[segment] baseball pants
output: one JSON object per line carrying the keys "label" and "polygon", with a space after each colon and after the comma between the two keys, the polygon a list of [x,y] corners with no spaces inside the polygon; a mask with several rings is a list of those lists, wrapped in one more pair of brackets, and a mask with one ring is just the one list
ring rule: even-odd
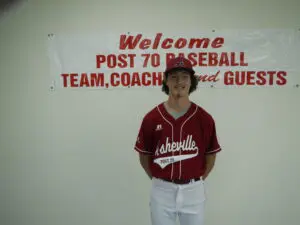
{"label": "baseball pants", "polygon": [[151,219],[152,225],[176,225],[177,217],[181,225],[204,225],[204,214],[205,192],[204,182],[202,179],[198,181],[192,182],[188,184],[181,185],[168,182],[156,178],[152,178],[152,184],[150,198],[150,205]]}

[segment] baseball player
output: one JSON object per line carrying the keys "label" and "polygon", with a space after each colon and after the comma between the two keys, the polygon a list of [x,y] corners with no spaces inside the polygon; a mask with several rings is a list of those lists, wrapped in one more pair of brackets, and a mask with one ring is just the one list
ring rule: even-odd
{"label": "baseball player", "polygon": [[198,82],[195,76],[195,72],[190,61],[182,57],[178,57],[168,61],[163,83],[162,89],[168,96],[167,101],[161,103],[146,114],[143,118],[136,142],[134,148],[139,154],[139,160],[142,167],[152,181],[150,200],[151,221],[153,225],[175,225],[178,217],[181,225],[203,225],[204,219],[204,209],[205,197],[204,181],[214,166],[216,155],[221,149],[217,139],[215,122],[212,116],[201,107],[190,100],[189,95],[196,90]]}

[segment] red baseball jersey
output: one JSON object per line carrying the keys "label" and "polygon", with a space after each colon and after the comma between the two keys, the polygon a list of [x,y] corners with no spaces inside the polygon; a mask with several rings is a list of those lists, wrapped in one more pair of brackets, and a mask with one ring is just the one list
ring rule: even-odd
{"label": "red baseball jersey", "polygon": [[159,104],[144,116],[134,148],[139,153],[151,155],[152,157],[150,164],[152,175],[157,178],[168,179],[190,179],[197,178],[203,175],[205,171],[205,155],[219,152],[221,149],[217,139],[215,122],[211,115],[198,105],[192,102],[190,107],[184,115],[176,119],[168,113],[163,103]]}

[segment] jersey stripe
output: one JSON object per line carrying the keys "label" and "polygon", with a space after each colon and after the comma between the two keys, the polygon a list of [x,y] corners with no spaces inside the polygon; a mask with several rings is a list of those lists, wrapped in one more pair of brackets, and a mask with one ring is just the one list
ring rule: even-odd
{"label": "jersey stripe", "polygon": [[[174,132],[172,123],[166,119],[162,113],[159,108],[159,106],[156,107],[159,113],[164,120],[169,124],[170,124],[170,125],[172,129],[172,143],[174,140]],[[170,179],[172,179],[173,175],[173,162],[172,164],[171,175]],[[172,155],[173,157],[174,153],[172,150]]]}
{"label": "jersey stripe", "polygon": [[209,154],[221,151],[221,147],[220,147],[216,149],[211,151],[206,152],[205,154]]}
{"label": "jersey stripe", "polygon": [[147,153],[152,154],[152,152],[148,151],[142,150],[136,146],[134,147],[135,149],[136,150],[142,153]]}
{"label": "jersey stripe", "polygon": [[[182,124],[180,131],[180,143],[182,140],[182,133],[183,127],[187,121],[191,119],[196,113],[198,109],[198,108],[197,106],[195,110],[192,114],[192,115],[189,116]],[[181,162],[183,161],[180,161],[180,169],[179,180],[181,177]],[[181,154],[181,149],[180,151],[180,156]]]}

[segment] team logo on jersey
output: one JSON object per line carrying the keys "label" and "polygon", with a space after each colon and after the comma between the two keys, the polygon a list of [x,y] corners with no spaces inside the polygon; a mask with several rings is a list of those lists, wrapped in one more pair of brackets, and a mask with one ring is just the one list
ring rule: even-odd
{"label": "team logo on jersey", "polygon": [[157,125],[155,130],[158,131],[162,130],[162,126],[163,125],[159,124]]}
{"label": "team logo on jersey", "polygon": [[166,140],[166,143],[161,145],[160,147],[157,147],[155,154],[156,156],[165,155],[169,153],[180,151],[187,152],[191,152],[191,154],[178,155],[174,156],[159,157],[154,160],[154,162],[158,164],[162,169],[169,165],[170,164],[180,161],[192,158],[198,155],[198,147],[196,146],[196,142],[193,140],[192,135],[188,135],[186,139],[180,142],[170,142],[168,137]]}

